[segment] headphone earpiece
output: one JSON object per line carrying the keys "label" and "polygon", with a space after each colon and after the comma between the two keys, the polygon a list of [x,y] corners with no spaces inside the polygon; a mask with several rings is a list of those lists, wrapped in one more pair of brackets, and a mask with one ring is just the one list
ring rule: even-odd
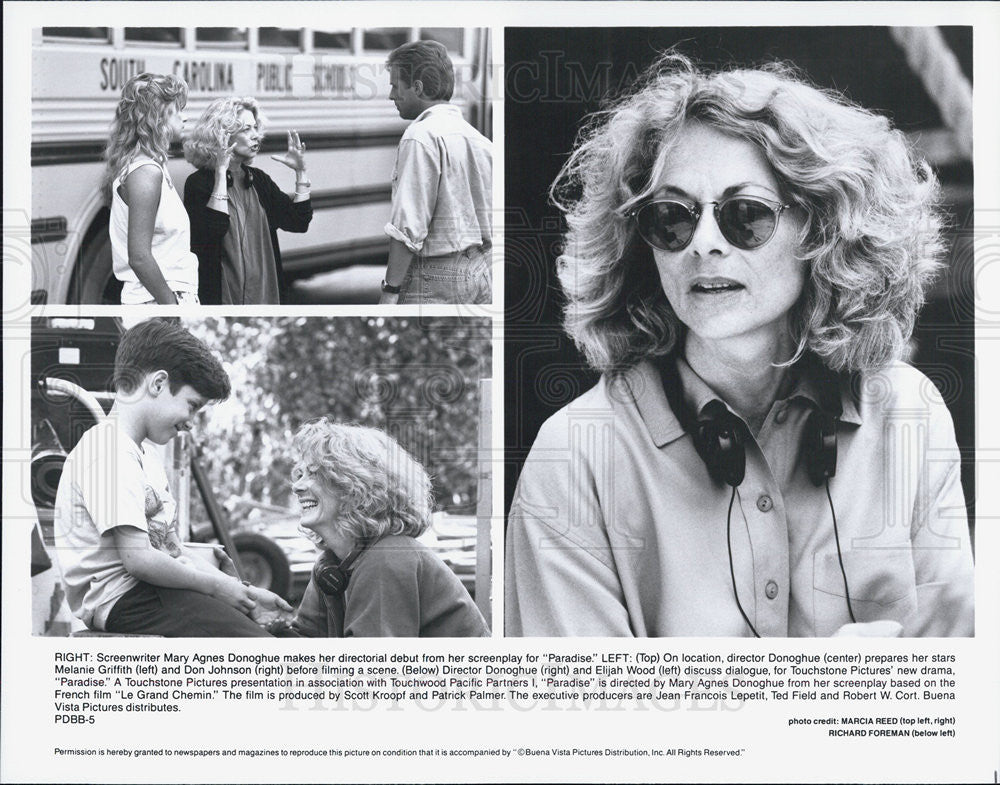
{"label": "headphone earpiece", "polygon": [[814,485],[821,486],[836,474],[837,454],[837,428],[838,418],[821,409],[815,409],[810,414],[804,428],[802,450],[808,476]]}
{"label": "headphone earpiece", "polygon": [[317,587],[325,594],[334,595],[342,593],[348,584],[350,575],[342,568],[340,560],[329,550],[324,550],[313,566],[312,575]]}
{"label": "headphone earpiece", "polygon": [[354,549],[347,557],[341,560],[330,550],[325,549],[313,565],[312,576],[316,585],[324,594],[333,596],[341,594],[347,589],[351,573],[350,569],[355,560],[368,548],[367,544]]}
{"label": "headphone earpiece", "polygon": [[[745,477],[746,457],[745,447],[746,425],[719,400],[710,401],[697,416],[688,406],[681,391],[675,360],[667,360],[662,375],[664,390],[672,410],[686,432],[691,436],[697,451],[713,480],[734,488],[740,485]],[[808,476],[815,486],[821,486],[836,474],[837,452],[837,428],[841,411],[839,377],[824,369],[820,374],[821,404],[810,413],[804,427],[802,441],[802,454]]]}
{"label": "headphone earpiece", "polygon": [[817,365],[816,372],[818,380],[819,404],[810,414],[804,427],[802,450],[808,476],[814,485],[818,487],[823,485],[831,478],[835,476],[838,455],[837,440],[837,433],[839,422],[843,409],[841,398],[841,377],[818,362],[817,358],[809,357]]}
{"label": "headphone earpiece", "polygon": [[740,486],[744,478],[746,463],[744,424],[740,419],[729,411],[721,401],[713,400],[703,409],[703,416],[708,419],[699,419],[692,435],[696,449],[714,481],[734,487]]}
{"label": "headphone earpiece", "polygon": [[[243,165],[241,168],[243,172],[243,180],[242,180],[244,187],[250,187],[253,185],[254,179],[253,173],[251,169]],[[233,180],[232,173],[227,169],[226,174],[227,187],[231,187],[233,184]]]}

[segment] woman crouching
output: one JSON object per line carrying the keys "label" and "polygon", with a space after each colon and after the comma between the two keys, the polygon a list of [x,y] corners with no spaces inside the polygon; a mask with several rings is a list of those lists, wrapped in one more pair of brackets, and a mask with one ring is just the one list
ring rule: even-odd
{"label": "woman crouching", "polygon": [[292,487],[301,508],[301,525],[323,548],[293,622],[294,630],[305,637],[489,637],[488,625],[460,581],[436,554],[415,539],[429,528],[432,505],[430,480],[424,468],[392,438],[377,429],[331,423],[325,419],[304,425],[295,436],[296,463],[292,471]]}

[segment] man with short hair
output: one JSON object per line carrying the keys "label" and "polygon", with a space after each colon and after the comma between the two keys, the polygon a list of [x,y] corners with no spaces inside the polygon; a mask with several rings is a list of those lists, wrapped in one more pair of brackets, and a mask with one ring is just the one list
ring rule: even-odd
{"label": "man with short hair", "polygon": [[380,302],[384,304],[403,303],[489,303],[492,298],[491,250],[492,246],[492,143],[465,121],[459,107],[449,104],[454,88],[454,67],[444,46],[432,40],[406,44],[391,52],[386,63],[390,71],[391,97],[401,117],[413,121],[404,133],[399,144],[392,180],[392,213],[384,231],[390,238],[390,252]]}

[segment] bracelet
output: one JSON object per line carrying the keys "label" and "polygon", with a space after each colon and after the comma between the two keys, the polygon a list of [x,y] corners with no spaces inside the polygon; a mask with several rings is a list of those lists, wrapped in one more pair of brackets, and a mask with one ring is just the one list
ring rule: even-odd
{"label": "bracelet", "polygon": [[223,201],[229,201],[228,195],[221,195],[211,194],[210,198],[214,200]]}
{"label": "bracelet", "polygon": [[311,188],[312,184],[310,180],[304,181],[298,181],[295,183],[296,189],[300,186],[307,188]]}
{"label": "bracelet", "polygon": [[392,285],[388,284],[384,278],[381,283],[381,291],[384,293],[398,295],[401,291],[401,285]]}

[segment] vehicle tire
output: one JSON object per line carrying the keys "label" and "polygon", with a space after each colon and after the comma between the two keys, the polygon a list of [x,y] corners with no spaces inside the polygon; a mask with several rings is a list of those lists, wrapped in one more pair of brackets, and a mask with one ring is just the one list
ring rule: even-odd
{"label": "vehicle tire", "polygon": [[289,561],[283,550],[271,539],[263,535],[252,533],[241,533],[233,536],[233,542],[238,554],[242,569],[242,578],[255,586],[269,590],[286,599],[289,592],[291,575]]}
{"label": "vehicle tire", "polygon": [[107,224],[107,216],[99,215],[80,252],[71,282],[68,297],[71,304],[87,304],[120,305],[122,282],[116,279],[113,274],[111,244]]}

